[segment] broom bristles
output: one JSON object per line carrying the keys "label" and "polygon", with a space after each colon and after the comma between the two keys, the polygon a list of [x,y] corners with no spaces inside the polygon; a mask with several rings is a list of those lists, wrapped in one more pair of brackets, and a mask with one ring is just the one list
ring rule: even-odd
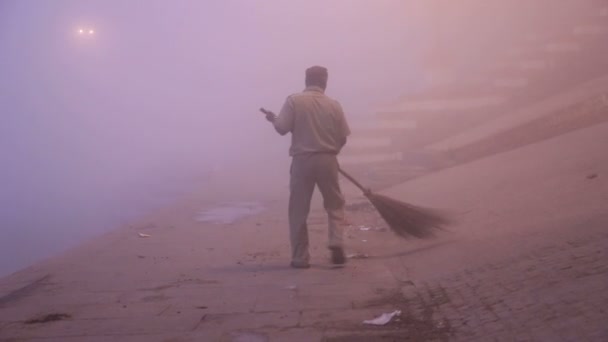
{"label": "broom bristles", "polygon": [[443,230],[443,225],[447,225],[452,222],[445,214],[433,209],[419,207],[381,195],[373,193],[370,189],[365,187],[361,184],[349,174],[340,168],[338,171],[360,189],[369,200],[389,226],[391,230],[401,237],[408,238],[412,237],[419,238],[427,238],[434,237],[437,230]]}
{"label": "broom bristles", "polygon": [[401,237],[408,238],[414,237],[423,239],[434,237],[437,230],[443,230],[443,226],[448,225],[451,221],[446,214],[434,209],[420,207],[396,200],[382,195],[369,192],[365,194],[381,216],[389,226],[391,230]]}

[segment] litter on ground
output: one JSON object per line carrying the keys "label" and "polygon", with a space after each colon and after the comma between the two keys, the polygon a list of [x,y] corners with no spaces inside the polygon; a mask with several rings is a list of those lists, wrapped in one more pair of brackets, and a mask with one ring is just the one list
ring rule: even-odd
{"label": "litter on ground", "polygon": [[377,317],[371,320],[367,320],[363,321],[363,324],[378,325],[385,325],[389,323],[395,316],[400,316],[401,314],[401,310],[395,310],[395,311],[388,313],[384,313]]}
{"label": "litter on ground", "polygon": [[355,253],[347,255],[347,258],[352,259],[365,259],[369,258],[369,255],[362,253]]}

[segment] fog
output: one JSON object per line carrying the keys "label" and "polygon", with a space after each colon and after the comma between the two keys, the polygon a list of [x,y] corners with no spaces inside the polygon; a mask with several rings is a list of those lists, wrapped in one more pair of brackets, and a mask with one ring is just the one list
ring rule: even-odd
{"label": "fog", "polygon": [[[229,174],[235,181],[222,183],[228,193],[236,193],[240,187],[253,186],[275,181],[286,182],[289,160],[287,154],[289,139],[278,137],[257,110],[261,106],[278,111],[286,96],[303,88],[304,69],[316,63],[327,67],[330,73],[328,94],[340,100],[350,120],[373,114],[374,107],[425,87],[424,67],[429,49],[441,40],[455,73],[471,72],[479,58],[490,57],[500,46],[496,42],[521,33],[516,31],[539,20],[527,1],[489,1],[476,7],[466,2],[439,2],[440,10],[424,1],[384,0],[304,0],[108,1],[67,1],[1,0],[0,5],[0,159],[2,163],[0,170],[0,276],[120,225],[192,191],[200,191],[219,174]],[[526,6],[529,15],[512,22],[518,6]],[[555,22],[570,9],[565,5],[550,18]]]}

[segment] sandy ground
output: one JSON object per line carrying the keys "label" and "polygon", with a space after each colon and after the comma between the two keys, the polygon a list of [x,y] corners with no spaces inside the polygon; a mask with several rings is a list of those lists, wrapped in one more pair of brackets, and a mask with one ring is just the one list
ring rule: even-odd
{"label": "sandy ground", "polygon": [[[318,195],[309,220],[313,268],[299,271],[288,267],[289,255],[286,209],[286,180],[273,182],[274,189],[256,197],[257,185],[245,190],[237,204],[227,193],[223,199],[211,196],[222,189],[205,189],[191,197],[69,251],[0,280],[0,341],[401,341],[557,341],[607,341],[608,268],[605,263],[608,240],[608,162],[605,151],[608,141],[608,124],[601,124],[516,150],[437,172],[385,190],[392,197],[451,211],[458,223],[433,241],[403,240],[392,234],[352,186],[345,186],[348,202],[348,265],[340,268],[332,267],[326,247],[326,220]],[[365,325],[362,321],[399,309],[402,314],[385,326]],[[234,219],[220,210],[228,204],[249,215]]]}

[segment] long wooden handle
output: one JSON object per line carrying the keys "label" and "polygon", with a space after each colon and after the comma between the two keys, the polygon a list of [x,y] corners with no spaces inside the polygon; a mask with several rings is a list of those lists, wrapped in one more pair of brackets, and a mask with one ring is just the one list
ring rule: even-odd
{"label": "long wooden handle", "polygon": [[355,179],[349,174],[341,168],[339,168],[339,172],[346,178],[350,181],[362,191],[366,196],[370,194],[371,194],[371,189],[365,187]]}

